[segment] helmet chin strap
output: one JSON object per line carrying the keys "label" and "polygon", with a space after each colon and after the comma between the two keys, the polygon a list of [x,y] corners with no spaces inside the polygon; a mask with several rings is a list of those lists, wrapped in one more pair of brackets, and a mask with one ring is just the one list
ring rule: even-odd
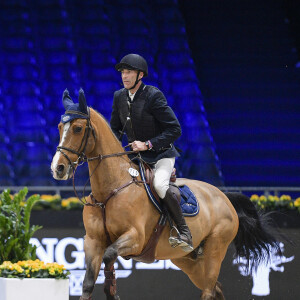
{"label": "helmet chin strap", "polygon": [[138,71],[137,75],[136,80],[133,86],[127,89],[127,90],[131,90],[134,89],[141,79],[139,79],[140,71]]}

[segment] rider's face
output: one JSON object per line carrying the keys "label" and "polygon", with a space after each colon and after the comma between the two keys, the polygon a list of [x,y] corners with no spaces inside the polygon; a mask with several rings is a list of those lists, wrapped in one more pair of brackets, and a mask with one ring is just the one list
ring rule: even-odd
{"label": "rider's face", "polygon": [[[124,85],[125,88],[128,89],[134,85],[135,83],[138,71],[134,70],[123,69],[121,72],[122,81]],[[139,78],[141,78],[143,73],[141,72],[139,76]]]}

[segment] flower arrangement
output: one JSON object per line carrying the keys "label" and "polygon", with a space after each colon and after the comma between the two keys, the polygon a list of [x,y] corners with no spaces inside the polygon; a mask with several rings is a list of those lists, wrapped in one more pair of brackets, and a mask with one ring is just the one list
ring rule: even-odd
{"label": "flower arrangement", "polygon": [[35,260],[18,261],[17,263],[13,263],[9,261],[4,261],[0,266],[0,277],[11,278],[49,278],[62,279],[66,279],[70,272],[66,270],[64,266],[57,263],[48,263],[46,264],[42,261],[37,259]]}
{"label": "flower arrangement", "polygon": [[[251,197],[251,201],[255,203],[258,208],[266,210],[298,210],[300,214],[300,197],[294,200],[292,199],[290,195],[281,195],[280,197],[275,195],[261,195],[253,194]],[[33,207],[33,210],[42,210],[46,209],[59,210],[79,210],[83,208],[83,204],[79,199],[75,197],[70,197],[63,200],[60,195],[56,194],[54,195],[40,195],[42,196],[34,195],[38,198]],[[27,203],[25,199],[21,202],[21,206],[23,206]],[[11,199],[15,196],[10,195]],[[85,202],[84,198],[80,199]]]}
{"label": "flower arrangement", "polygon": [[297,209],[300,213],[300,197],[298,198],[294,201],[293,200],[290,195],[282,195],[279,197],[275,195],[266,195],[268,196],[262,195],[260,196],[256,194],[255,194],[251,196],[251,200],[258,208],[266,210],[293,210]]}
{"label": "flower arrangement", "polygon": [[[49,195],[45,194],[43,195],[33,195],[31,196],[35,199],[32,208],[34,210],[42,210],[46,209],[57,210],[65,210],[82,209],[83,205],[81,201],[76,197],[71,197],[66,199],[62,199],[60,195],[57,194],[53,195]],[[21,200],[20,203],[20,207],[24,208],[27,204],[28,200],[24,196]],[[13,195],[12,196],[8,190],[8,195],[13,202],[15,198],[17,202],[18,201],[19,193],[17,193]],[[84,198],[80,199],[84,202],[86,202]],[[25,188],[27,195],[28,191],[27,188]],[[1,204],[1,198],[0,200],[0,206]]]}
{"label": "flower arrangement", "polygon": [[294,202],[294,206],[297,210],[298,208],[299,214],[300,212],[300,197],[298,197]]}
{"label": "flower arrangement", "polygon": [[0,196],[0,277],[9,278],[47,278],[66,279],[70,273],[63,266],[56,263],[45,263],[37,259],[36,258],[36,246],[34,246],[30,243],[30,239],[36,231],[43,227],[34,225],[30,226],[30,218],[32,209],[34,206],[40,199],[40,195],[33,195],[27,199],[28,188],[24,188],[14,195],[11,195],[9,190],[3,191]]}
{"label": "flower arrangement", "polygon": [[[78,198],[74,197],[69,197],[71,198],[63,199],[62,199],[61,203],[61,207],[64,209],[70,210],[73,209],[82,209],[83,205]],[[85,199],[80,199],[84,202],[85,202]]]}
{"label": "flower arrangement", "polygon": [[[33,210],[42,210],[46,209],[57,210],[71,210],[82,209],[83,205],[78,198],[74,197],[71,197],[66,199],[62,199],[60,195],[54,194],[56,195],[41,195],[38,200],[33,207]],[[82,201],[86,201],[83,198]]]}
{"label": "flower arrangement", "polygon": [[35,210],[41,210],[45,209],[60,210],[61,208],[61,199],[60,195],[41,195],[39,199],[36,203],[33,208]]}

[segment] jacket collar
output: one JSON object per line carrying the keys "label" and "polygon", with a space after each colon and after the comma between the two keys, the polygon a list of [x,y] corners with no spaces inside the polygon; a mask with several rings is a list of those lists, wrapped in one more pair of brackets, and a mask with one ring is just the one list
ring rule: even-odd
{"label": "jacket collar", "polygon": [[[138,98],[146,86],[143,82],[142,82],[139,88],[136,92],[135,94],[132,102],[137,98]],[[129,91],[127,90],[126,89],[126,93],[129,99],[130,99],[129,95]]]}

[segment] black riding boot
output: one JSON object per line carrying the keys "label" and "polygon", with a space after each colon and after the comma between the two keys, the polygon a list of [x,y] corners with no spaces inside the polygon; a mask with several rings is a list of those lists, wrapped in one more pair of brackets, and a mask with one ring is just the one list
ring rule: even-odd
{"label": "black riding boot", "polygon": [[171,185],[167,191],[164,199],[162,199],[163,203],[167,209],[177,226],[178,233],[177,237],[172,236],[169,238],[169,242],[173,248],[174,247],[181,246],[183,251],[189,252],[193,250],[192,241],[192,236],[183,216],[182,211],[180,205],[180,194],[179,189]]}

